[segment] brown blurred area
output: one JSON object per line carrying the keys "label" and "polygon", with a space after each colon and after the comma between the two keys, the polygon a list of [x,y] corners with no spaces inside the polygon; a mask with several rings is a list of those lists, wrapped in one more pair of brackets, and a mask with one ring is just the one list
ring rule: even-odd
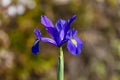
{"label": "brown blurred area", "polygon": [[78,30],[78,35],[77,35],[84,43],[84,47],[82,48],[82,52],[80,55],[76,56],[71,55],[68,51],[65,44],[63,47],[65,60],[65,80],[120,80],[120,0],[0,0],[0,80],[56,80],[56,76],[57,58],[58,48],[53,45],[46,43],[41,43],[40,46],[40,54],[34,56],[31,52],[31,46],[34,44],[35,36],[33,32],[34,29],[37,28],[41,30],[43,36],[49,36],[49,35],[42,24],[40,23],[40,19],[41,15],[45,15],[53,21],[53,23],[57,22],[57,20],[61,18],[66,20],[70,18],[71,16],[75,14],[77,15],[77,19],[72,23],[71,28],[74,28]]}

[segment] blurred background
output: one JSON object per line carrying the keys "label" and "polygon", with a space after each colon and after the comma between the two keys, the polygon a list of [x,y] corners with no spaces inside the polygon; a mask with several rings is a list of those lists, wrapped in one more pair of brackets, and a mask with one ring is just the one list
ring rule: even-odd
{"label": "blurred background", "polygon": [[71,28],[73,28],[73,27],[78,30],[78,35],[77,35],[84,43],[84,48],[83,46],[81,55],[75,56],[71,55],[68,51],[65,44],[63,48],[65,60],[65,80],[120,80],[120,0],[0,0],[0,80],[56,80],[56,73],[57,61],[58,51],[57,53],[58,48],[53,45],[46,43],[41,43],[40,47],[41,51],[40,52],[37,56],[32,54],[31,51],[31,46],[34,44],[35,36],[33,32],[34,29],[37,28],[41,30],[43,36],[49,36],[49,35],[42,24],[40,22],[40,17],[41,15],[45,15],[53,21],[53,23],[57,22],[57,20],[61,18],[66,20],[73,16],[71,15],[77,14],[77,19],[72,23]]}

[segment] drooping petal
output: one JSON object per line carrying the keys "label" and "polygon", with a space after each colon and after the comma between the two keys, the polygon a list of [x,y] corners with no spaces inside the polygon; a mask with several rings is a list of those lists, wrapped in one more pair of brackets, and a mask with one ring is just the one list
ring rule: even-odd
{"label": "drooping petal", "polygon": [[41,32],[37,29],[35,29],[34,32],[35,36],[36,34],[37,40],[41,40]]}
{"label": "drooping petal", "polygon": [[77,38],[73,38],[75,39],[77,43],[77,47],[78,53],[81,53],[81,48],[83,47],[83,43],[81,39],[80,41],[80,39],[76,37]]}
{"label": "drooping petal", "polygon": [[32,49],[31,49],[33,54],[35,54],[35,55],[39,53],[40,49],[39,51],[39,40],[36,40],[33,46],[32,45]]}
{"label": "drooping petal", "polygon": [[47,42],[57,46],[56,42],[52,39],[48,38],[43,38],[42,36],[41,41],[43,42]]}
{"label": "drooping petal", "polygon": [[78,38],[76,38],[68,40],[68,42],[67,47],[70,53],[74,55],[77,55],[81,53],[81,49],[83,45],[82,41]]}
{"label": "drooping petal", "polygon": [[76,47],[72,42],[70,39],[67,44],[67,46],[69,53],[73,54],[74,56],[76,53]]}
{"label": "drooping petal", "polygon": [[54,27],[52,21],[45,16],[43,16],[45,15],[41,16],[41,23],[46,27]]}

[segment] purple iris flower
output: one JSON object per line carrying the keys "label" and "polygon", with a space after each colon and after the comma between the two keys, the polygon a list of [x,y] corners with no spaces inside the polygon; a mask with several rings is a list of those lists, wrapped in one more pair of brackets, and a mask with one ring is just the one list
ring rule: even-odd
{"label": "purple iris flower", "polygon": [[36,39],[34,45],[32,47],[32,51],[34,54],[38,54],[40,50],[39,49],[39,44],[42,40],[42,42],[47,42],[59,47],[60,47],[65,43],[67,42],[67,47],[70,53],[74,55],[80,54],[81,53],[81,49],[83,45],[83,43],[80,39],[76,37],[77,33],[77,31],[73,29],[71,30],[70,31],[70,26],[72,22],[76,19],[76,15],[72,16],[69,20],[68,18],[68,21],[62,20],[64,19],[59,19],[56,23],[54,27],[53,23],[45,16],[41,16],[41,22],[45,27],[49,34],[51,35],[52,39],[50,38],[43,37],[41,36],[41,32],[37,29],[34,30],[35,36],[36,34]]}

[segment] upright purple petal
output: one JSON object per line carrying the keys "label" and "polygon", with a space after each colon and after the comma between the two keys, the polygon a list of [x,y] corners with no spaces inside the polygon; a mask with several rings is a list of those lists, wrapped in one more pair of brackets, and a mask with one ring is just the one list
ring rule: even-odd
{"label": "upright purple petal", "polygon": [[32,49],[31,49],[33,54],[35,54],[35,55],[39,53],[40,49],[39,51],[39,40],[36,40],[33,46],[32,45]]}
{"label": "upright purple petal", "polygon": [[60,34],[60,40],[62,41],[63,40],[65,35],[63,34],[65,34],[64,30],[61,30],[59,34]]}
{"label": "upright purple petal", "polygon": [[76,37],[77,33],[77,30],[73,29],[71,31],[70,29],[67,33],[66,37],[68,38],[72,38]]}
{"label": "upright purple petal", "polygon": [[54,36],[54,34],[55,28],[53,27],[46,27],[46,29],[53,39]]}
{"label": "upright purple petal", "polygon": [[73,15],[68,21],[68,25],[69,25],[76,19],[76,15]]}
{"label": "upright purple petal", "polygon": [[41,23],[46,27],[54,27],[52,21],[45,16],[43,16],[45,15],[41,16]]}
{"label": "upright purple petal", "polygon": [[77,33],[78,33],[77,30],[73,29],[72,30],[72,37],[76,37]]}
{"label": "upright purple petal", "polygon": [[70,30],[70,26],[72,22],[76,19],[76,15],[75,15],[70,18],[65,26],[65,33],[66,31],[65,37],[67,34],[68,30]]}
{"label": "upright purple petal", "polygon": [[54,34],[53,35],[54,37],[53,38],[56,42],[57,46],[60,46],[60,42],[61,42],[59,31],[58,33],[57,29],[54,29]]}
{"label": "upright purple petal", "polygon": [[56,25],[56,29],[59,31],[60,31],[65,28],[66,21],[62,19],[61,19],[57,21]]}
{"label": "upright purple petal", "polygon": [[68,20],[67,25],[67,30],[71,29],[70,28],[71,23],[76,19],[76,15],[74,15]]}
{"label": "upright purple petal", "polygon": [[60,38],[60,41],[62,45],[62,40],[64,40],[65,36],[65,29],[66,21],[62,19],[61,19],[59,20],[58,20],[56,24],[56,28],[59,34]]}
{"label": "upright purple petal", "polygon": [[60,42],[60,37],[59,33],[55,27],[54,28],[50,27],[46,27],[46,29],[48,32],[52,37],[55,41],[58,46],[59,46]]}
{"label": "upright purple petal", "polygon": [[34,32],[35,36],[36,34],[37,40],[41,40],[41,32],[37,29],[35,29]]}

